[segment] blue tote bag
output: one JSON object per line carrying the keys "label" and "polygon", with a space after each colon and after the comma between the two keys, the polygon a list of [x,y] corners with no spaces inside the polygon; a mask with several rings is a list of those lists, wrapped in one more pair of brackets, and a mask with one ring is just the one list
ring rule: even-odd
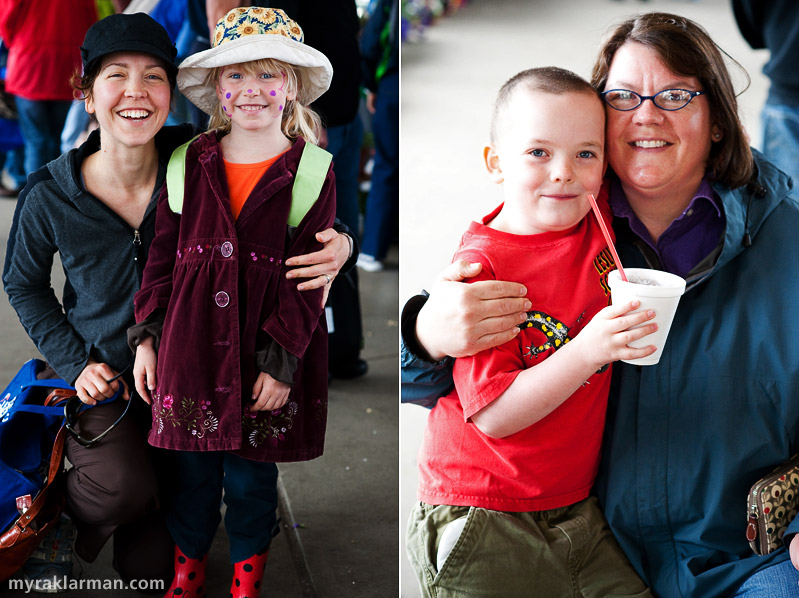
{"label": "blue tote bag", "polygon": [[46,363],[37,359],[32,359],[25,363],[0,396],[0,530],[5,530],[18,518],[17,497],[28,495],[35,497],[44,484],[47,473],[41,465],[49,459],[57,431],[64,421],[64,406],[45,407],[41,402],[51,389],[73,390],[65,381],[58,379],[37,380],[36,376],[46,368]]}

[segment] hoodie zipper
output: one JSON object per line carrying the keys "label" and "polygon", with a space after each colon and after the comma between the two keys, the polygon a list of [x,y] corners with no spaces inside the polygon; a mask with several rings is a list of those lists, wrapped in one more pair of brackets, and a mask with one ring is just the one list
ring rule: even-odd
{"label": "hoodie zipper", "polygon": [[133,241],[134,249],[134,261],[138,263],[141,244],[141,238],[140,233],[138,229],[134,229],[134,237]]}

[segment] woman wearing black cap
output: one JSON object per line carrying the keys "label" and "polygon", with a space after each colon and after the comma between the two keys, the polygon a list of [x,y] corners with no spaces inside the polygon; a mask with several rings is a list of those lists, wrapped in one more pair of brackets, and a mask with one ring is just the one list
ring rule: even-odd
{"label": "woman wearing black cap", "polygon": [[[164,29],[146,14],[108,16],[90,28],[81,49],[85,73],[74,85],[84,96],[86,110],[96,116],[99,126],[83,144],[31,175],[27,186],[20,195],[10,234],[3,279],[11,303],[26,330],[57,375],[75,386],[82,401],[91,405],[114,395],[118,382],[108,382],[133,362],[125,331],[133,324],[133,300],[155,230],[155,208],[172,150],[195,134],[190,124],[164,128],[176,77],[175,48]],[[70,437],[66,453],[74,467],[67,475],[67,507],[79,531],[74,549],[84,560],[93,561],[109,537],[114,535],[114,566],[124,579],[171,579],[172,541],[162,522],[157,478],[145,433],[150,421],[149,407],[136,400],[130,413],[100,442],[88,449]],[[350,241],[331,229],[319,234],[326,249],[301,261],[308,266],[293,273],[309,279],[300,286],[301,290],[321,287],[336,274],[350,253]],[[79,421],[83,437],[94,437],[113,425],[125,409],[125,401],[116,401],[88,411]],[[67,279],[61,304],[49,283],[54,253],[59,252]]]}

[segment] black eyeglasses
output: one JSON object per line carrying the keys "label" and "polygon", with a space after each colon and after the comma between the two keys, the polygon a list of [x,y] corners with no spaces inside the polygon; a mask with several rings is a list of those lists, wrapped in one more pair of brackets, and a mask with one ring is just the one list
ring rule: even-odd
{"label": "black eyeglasses", "polygon": [[[130,397],[123,412],[117,420],[108,428],[98,435],[92,438],[87,437],[75,429],[79,417],[88,410],[78,396],[74,395],[68,399],[64,407],[65,421],[64,426],[73,436],[78,444],[86,448],[90,448],[101,440],[113,429],[120,423],[127,413],[130,406],[133,401]],[[106,382],[109,384],[119,379],[130,368],[128,366],[118,374]],[[124,392],[124,385],[120,382],[117,394]]]}
{"label": "black eyeglasses", "polygon": [[667,89],[650,96],[644,96],[633,91],[622,89],[611,89],[600,94],[604,101],[613,108],[620,111],[628,111],[635,110],[646,100],[651,100],[657,108],[667,111],[674,111],[682,109],[690,103],[694,97],[705,94],[703,91],[693,91],[682,89]]}

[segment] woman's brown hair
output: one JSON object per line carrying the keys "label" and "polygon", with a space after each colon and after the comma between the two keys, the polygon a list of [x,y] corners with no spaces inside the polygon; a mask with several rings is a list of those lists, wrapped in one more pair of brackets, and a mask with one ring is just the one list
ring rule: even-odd
{"label": "woman's brown hair", "polygon": [[604,91],[611,64],[617,50],[628,41],[638,43],[654,51],[671,71],[682,76],[697,77],[708,101],[712,120],[722,135],[721,139],[712,144],[707,166],[707,174],[715,181],[732,188],[741,186],[751,181],[754,171],[754,162],[749,144],[738,114],[737,99],[729,72],[724,61],[725,56],[744,71],[743,67],[721,50],[701,26],[687,18],[666,13],[653,12],[630,18],[616,27],[602,46],[592,72],[591,83],[599,92]]}

